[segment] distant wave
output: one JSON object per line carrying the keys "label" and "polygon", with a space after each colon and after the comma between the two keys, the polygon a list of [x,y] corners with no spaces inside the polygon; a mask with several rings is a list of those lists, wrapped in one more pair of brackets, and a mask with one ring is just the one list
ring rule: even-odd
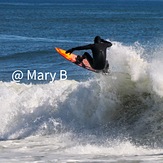
{"label": "distant wave", "polygon": [[[32,37],[21,36],[13,35],[8,35],[0,34],[0,40],[3,41],[34,41],[39,42],[37,41],[42,42],[54,42],[69,43],[83,43],[82,41],[78,41],[66,40],[63,39],[63,40],[52,38],[46,38]],[[89,42],[84,42],[87,43]]]}
{"label": "distant wave", "polygon": [[[0,5],[16,6],[47,6],[58,5],[63,6],[68,5],[72,6],[73,5],[80,5],[78,4],[83,5],[85,5],[85,3],[83,3],[83,1],[78,2],[74,1],[65,1],[67,0],[63,1],[61,1],[57,0],[59,1],[45,2],[32,2],[34,1],[28,2],[13,2],[15,3],[9,2],[0,2]],[[89,5],[94,5],[91,3],[89,3]]]}
{"label": "distant wave", "polygon": [[31,2],[27,3],[29,2],[13,2],[15,3],[9,2],[0,2],[0,5],[4,5],[13,6],[29,6],[42,5],[51,5],[54,3],[45,3],[47,2],[43,3],[39,3],[37,2],[38,3],[33,2],[29,3]]}
{"label": "distant wave", "polygon": [[24,60],[25,58],[26,56],[28,59],[29,55],[36,56],[40,55],[39,56],[42,54],[45,55],[43,54],[48,54],[52,51],[44,50],[36,50],[34,51],[30,51],[18,52],[7,55],[1,55],[0,58],[1,62],[3,60],[14,59],[19,58],[20,60],[21,56]]}

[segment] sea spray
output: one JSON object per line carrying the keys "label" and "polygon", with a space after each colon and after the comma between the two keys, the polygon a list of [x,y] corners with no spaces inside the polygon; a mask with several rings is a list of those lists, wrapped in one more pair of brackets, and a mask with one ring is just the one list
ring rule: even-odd
{"label": "sea spray", "polygon": [[161,120],[163,102],[161,94],[154,89],[156,85],[160,86],[161,82],[155,82],[152,74],[156,74],[161,70],[155,68],[158,63],[154,61],[151,63],[146,61],[142,53],[140,56],[140,50],[137,51],[133,46],[125,46],[120,43],[115,43],[108,53],[110,61],[111,72],[109,75],[95,74],[94,77],[86,81],[79,82],[71,80],[61,81],[55,81],[54,83],[42,84],[21,84],[2,82],[0,84],[2,105],[1,106],[1,113],[3,116],[1,119],[1,128],[0,135],[2,140],[15,139],[27,137],[34,135],[42,135],[56,134],[64,132],[74,132],[79,134],[83,133],[87,134],[96,133],[96,135],[101,134],[114,139],[115,133],[126,136],[135,143],[152,145],[155,143],[161,142],[162,128],[162,118]]}

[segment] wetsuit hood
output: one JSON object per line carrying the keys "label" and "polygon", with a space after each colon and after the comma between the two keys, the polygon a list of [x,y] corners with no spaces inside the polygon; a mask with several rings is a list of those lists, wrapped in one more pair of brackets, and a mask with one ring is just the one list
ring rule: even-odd
{"label": "wetsuit hood", "polygon": [[101,41],[101,40],[100,36],[96,36],[94,39],[94,43],[100,43]]}

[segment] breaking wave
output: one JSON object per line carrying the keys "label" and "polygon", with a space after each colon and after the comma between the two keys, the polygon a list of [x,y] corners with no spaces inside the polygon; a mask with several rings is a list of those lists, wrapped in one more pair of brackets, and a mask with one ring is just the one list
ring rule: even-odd
{"label": "breaking wave", "polygon": [[149,56],[153,56],[150,60],[144,48],[138,43],[132,46],[126,46],[115,41],[113,46],[108,52],[108,58],[110,65],[111,73],[108,75],[96,74],[89,80],[80,82],[72,80],[60,81],[55,81],[54,83],[44,84],[19,84],[11,82],[0,82],[0,98],[1,102],[0,113],[2,115],[0,121],[0,136],[1,140],[18,139],[28,137],[35,135],[46,135],[72,132],[75,134],[83,135],[92,134],[103,138],[103,140],[120,138],[127,139],[136,144],[143,145],[163,145],[162,139],[163,129],[162,111],[163,105],[163,81],[162,68],[163,59],[161,55],[163,48],[159,49]]}

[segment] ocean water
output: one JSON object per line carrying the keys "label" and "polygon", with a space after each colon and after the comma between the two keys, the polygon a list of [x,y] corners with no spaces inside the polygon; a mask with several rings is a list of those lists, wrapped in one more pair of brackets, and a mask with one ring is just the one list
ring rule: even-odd
{"label": "ocean water", "polygon": [[[84,1],[76,0],[63,1],[29,2],[24,1],[18,2],[9,1],[7,2],[0,1],[0,103],[0,162],[10,163],[11,162],[57,162],[62,163],[69,162],[119,162],[117,163],[142,162],[150,163],[159,162],[163,162],[163,58],[163,1],[151,1],[145,0],[141,1],[117,0]],[[67,49],[77,46],[91,43],[96,35],[100,35],[103,38],[112,42],[113,46],[107,50],[107,56],[110,66],[110,75],[97,74],[76,66],[58,55],[54,49],[56,47]],[[85,51],[76,51],[75,54],[83,54]],[[14,72],[18,70],[19,74],[14,77]],[[52,77],[56,78],[52,82]],[[22,79],[15,80],[20,77]]]}

